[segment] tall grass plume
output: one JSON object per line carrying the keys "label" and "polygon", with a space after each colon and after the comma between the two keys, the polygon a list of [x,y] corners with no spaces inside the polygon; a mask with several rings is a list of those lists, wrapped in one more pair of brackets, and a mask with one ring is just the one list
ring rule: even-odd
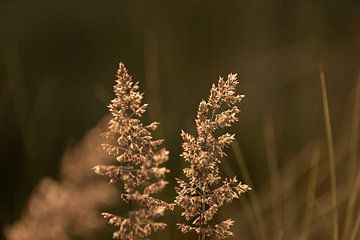
{"label": "tall grass plume", "polygon": [[103,217],[107,219],[109,224],[116,226],[119,229],[113,233],[113,238],[124,240],[138,240],[166,227],[165,223],[155,221],[155,218],[163,216],[166,210],[173,210],[173,204],[167,203],[152,196],[154,194],[159,192],[165,187],[167,183],[164,179],[165,175],[169,170],[161,165],[168,160],[169,152],[164,148],[160,147],[164,140],[154,140],[151,133],[156,130],[159,123],[155,122],[145,125],[142,123],[141,118],[145,112],[148,105],[142,103],[143,93],[138,92],[139,86],[138,82],[134,83],[124,64],[120,63],[116,78],[114,89],[115,97],[108,106],[111,114],[111,118],[108,123],[108,130],[102,134],[107,142],[101,145],[105,151],[117,161],[118,165],[98,165],[94,167],[94,173],[107,177],[111,183],[119,183],[122,188],[121,200],[125,202],[128,206],[127,215],[121,216],[106,212],[102,213]]}
{"label": "tall grass plume", "polygon": [[227,133],[221,135],[217,134],[217,130],[230,126],[238,120],[237,115],[240,111],[236,105],[245,96],[236,94],[236,86],[238,82],[236,74],[229,74],[227,80],[220,77],[217,85],[213,84],[207,101],[202,100],[199,105],[195,122],[197,131],[196,137],[182,131],[181,136],[183,140],[183,151],[181,155],[190,165],[188,168],[182,169],[188,180],[176,179],[179,185],[176,189],[177,193],[175,203],[183,209],[182,215],[189,223],[185,224],[181,223],[177,224],[182,233],[195,232],[200,240],[212,237],[219,239],[224,239],[234,235],[230,228],[235,222],[231,219],[226,219],[217,224],[211,221],[222,206],[250,190],[249,186],[240,182],[236,177],[228,179],[222,179],[220,175],[219,166],[221,159],[227,156],[224,149],[230,145],[235,138],[235,135]]}

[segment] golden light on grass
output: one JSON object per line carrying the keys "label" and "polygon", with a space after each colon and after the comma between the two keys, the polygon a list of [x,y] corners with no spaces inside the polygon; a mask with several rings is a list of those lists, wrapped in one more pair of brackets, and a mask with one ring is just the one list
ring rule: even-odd
{"label": "golden light on grass", "polygon": [[277,239],[281,239],[283,234],[284,228],[282,221],[283,215],[282,207],[280,206],[282,197],[282,185],[279,173],[278,159],[277,155],[276,146],[275,133],[274,126],[272,118],[271,119],[269,116],[264,118],[263,123],[264,136],[266,153],[267,157],[267,162],[269,174],[271,180],[271,184],[272,194],[271,198],[273,206],[272,212],[273,222],[278,236]]}
{"label": "golden light on grass", "polygon": [[[248,192],[249,196],[253,214],[256,221],[255,226],[253,226],[253,229],[256,229],[255,234],[257,235],[258,239],[262,239],[267,240],[269,239],[264,218],[259,200],[259,198],[256,192],[258,192],[255,190]],[[247,182],[250,186],[254,186],[253,181],[250,174],[244,158],[239,144],[237,140],[235,139],[231,146],[235,156],[237,163],[239,166],[240,172],[243,177],[245,182]]]}
{"label": "golden light on grass", "polygon": [[[359,133],[360,111],[360,71],[359,73],[356,86],[354,100],[352,118],[351,130],[350,139],[349,149],[350,153],[349,162],[348,175],[349,173],[349,188],[352,188],[346,210],[345,217],[345,221],[342,234],[342,239],[348,239],[350,232],[350,228],[353,222],[354,214],[354,209],[356,206],[356,202],[357,196],[360,190],[360,170],[358,162],[358,143]],[[356,168],[357,170],[357,175],[354,176],[354,172],[356,175]],[[354,231],[356,235],[356,226]]]}
{"label": "golden light on grass", "polygon": [[26,209],[20,220],[6,230],[6,235],[9,240],[16,240],[31,239],[46,240],[50,239],[69,240],[77,237],[81,238],[94,239],[93,235],[102,228],[104,224],[99,215],[99,209],[105,206],[112,206],[117,202],[116,197],[117,192],[114,188],[96,178],[90,171],[91,167],[95,164],[107,162],[109,159],[101,150],[97,145],[102,141],[99,135],[102,130],[103,122],[90,131],[79,144],[65,152],[61,162],[61,176],[59,182],[49,178],[42,179],[32,194]]}
{"label": "golden light on grass", "polygon": [[339,240],[339,230],[338,215],[337,188],[335,159],[334,146],[332,134],[330,115],[328,100],[326,85],[325,74],[322,63],[320,65],[320,76],[321,88],[323,108],[324,114],[324,118],[326,130],[326,135],[328,151],[329,164],[330,170],[331,190],[332,208],[333,206],[332,218],[333,236],[333,240]]}
{"label": "golden light on grass", "polygon": [[312,154],[310,164],[310,173],[309,177],[307,190],[306,195],[306,201],[305,206],[306,206],[303,218],[302,226],[302,230],[300,235],[299,240],[305,240],[309,238],[309,237],[315,204],[315,196],[317,184],[318,173],[320,157],[320,147],[318,143],[315,143],[312,149]]}
{"label": "golden light on grass", "polygon": [[182,170],[187,178],[187,182],[177,178],[178,186],[176,189],[177,194],[175,203],[183,209],[182,214],[188,223],[179,223],[178,226],[183,233],[195,232],[200,240],[213,237],[217,239],[225,239],[234,235],[230,228],[235,222],[231,219],[222,220],[220,223],[212,223],[214,216],[225,203],[228,203],[237,198],[251,189],[248,185],[244,184],[235,177],[227,179],[222,179],[220,175],[219,166],[218,166],[227,155],[224,150],[227,147],[234,141],[236,135],[227,133],[221,134],[217,133],[220,129],[231,126],[234,122],[238,121],[237,115],[240,111],[236,105],[240,102],[244,96],[236,93],[236,87],[238,83],[237,74],[229,74],[226,80],[220,77],[217,85],[213,84],[207,101],[203,99],[199,105],[195,122],[197,131],[197,137],[182,131],[181,136],[183,140],[183,151],[181,155],[190,166]]}
{"label": "golden light on grass", "polygon": [[163,139],[153,139],[152,132],[156,130],[159,124],[155,121],[145,126],[140,119],[147,109],[148,104],[142,104],[143,94],[139,92],[139,82],[134,83],[124,64],[120,63],[117,73],[114,88],[115,98],[110,102],[109,107],[111,117],[108,123],[108,130],[102,134],[105,143],[102,144],[103,149],[113,158],[117,161],[117,165],[98,165],[93,168],[96,174],[104,176],[108,178],[110,183],[117,183],[121,186],[123,190],[120,196],[121,200],[128,205],[128,210],[125,216],[118,215],[106,212],[102,213],[103,217],[107,219],[109,224],[113,225],[119,229],[113,233],[113,238],[124,240],[137,240],[146,237],[152,233],[164,229],[168,224],[161,222],[157,222],[156,219],[164,215],[165,210],[172,210],[174,206],[152,196],[164,189],[168,182],[164,180],[165,174],[170,171],[162,166],[168,159],[169,152],[161,146]]}

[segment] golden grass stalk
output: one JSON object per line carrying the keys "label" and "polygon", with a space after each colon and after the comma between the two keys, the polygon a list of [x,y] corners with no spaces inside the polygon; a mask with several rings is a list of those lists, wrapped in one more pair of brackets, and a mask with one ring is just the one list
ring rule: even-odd
{"label": "golden grass stalk", "polygon": [[[350,196],[350,198],[348,202],[345,220],[343,236],[343,239],[348,239],[350,230],[350,225],[351,227],[352,223],[356,201],[358,195],[360,190],[360,170],[359,168]],[[353,232],[357,233],[357,228],[359,228],[358,223],[356,222],[354,227]]]}
{"label": "golden grass stalk", "polygon": [[359,212],[356,220],[355,225],[352,232],[350,240],[356,240],[356,236],[359,230],[360,226],[360,214]]}
{"label": "golden grass stalk", "polygon": [[347,206],[344,225],[342,235],[342,239],[348,239],[350,230],[350,227],[352,223],[354,211],[353,210],[356,202],[356,198],[359,191],[360,185],[360,171],[359,169],[354,183],[354,173],[358,167],[357,164],[358,158],[357,160],[358,142],[359,135],[358,133],[359,129],[360,113],[360,71],[357,81],[353,108],[352,121],[351,133],[350,140],[350,160],[348,172],[349,176],[349,185],[352,189],[349,200]]}
{"label": "golden grass stalk", "polygon": [[[249,194],[250,201],[251,203],[252,211],[255,216],[256,221],[258,230],[257,234],[258,234],[260,240],[267,240],[269,239],[264,218],[262,214],[262,211],[258,196],[257,197],[256,191],[250,191]],[[240,169],[240,172],[244,179],[250,186],[254,186],[253,183],[251,176],[244,158],[239,144],[237,140],[234,140],[234,141],[231,146]]]}
{"label": "golden grass stalk", "polygon": [[311,160],[310,165],[310,169],[311,167],[310,173],[307,191],[306,200],[306,205],[302,226],[302,232],[300,236],[299,240],[304,240],[308,239],[309,234],[311,226],[311,221],[312,219],[315,202],[316,183],[317,181],[318,172],[320,157],[320,149],[318,145],[319,144],[317,144],[313,147]]}
{"label": "golden grass stalk", "polygon": [[359,139],[360,116],[360,72],[359,70],[356,86],[354,101],[351,126],[350,147],[350,162],[349,166],[350,184],[352,185],[355,178],[356,170],[359,167],[357,163],[358,163],[357,154]]}
{"label": "golden grass stalk", "polygon": [[337,186],[335,164],[335,157],[333,140],[331,126],[330,114],[328,100],[326,85],[325,75],[324,70],[322,64],[320,64],[320,76],[321,88],[323,108],[324,114],[324,118],[326,130],[326,137],[327,141],[330,172],[331,190],[331,194],[333,209],[332,216],[333,236],[333,240],[338,240],[339,238],[338,212],[337,205]]}
{"label": "golden grass stalk", "polygon": [[279,170],[277,155],[276,150],[276,144],[274,128],[273,120],[269,117],[265,117],[263,121],[263,126],[265,145],[266,152],[268,165],[269,175],[271,180],[270,185],[271,183],[271,198],[273,207],[272,210],[273,223],[276,228],[276,231],[280,231],[277,233],[280,239],[283,231],[282,215],[282,208],[280,205],[280,199],[282,199],[282,195],[281,186],[282,186],[280,177]]}

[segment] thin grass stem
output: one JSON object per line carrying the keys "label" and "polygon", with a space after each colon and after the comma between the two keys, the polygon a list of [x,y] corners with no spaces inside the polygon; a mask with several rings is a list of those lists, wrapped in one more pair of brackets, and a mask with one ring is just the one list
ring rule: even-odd
{"label": "thin grass stem", "polygon": [[357,177],[353,176],[354,171],[356,171],[357,167],[357,151],[359,134],[358,133],[359,129],[360,113],[360,71],[359,76],[357,82],[355,96],[353,112],[352,119],[352,123],[350,141],[350,159],[348,172],[349,174],[349,185],[352,190],[350,196],[347,206],[344,226],[342,234],[342,239],[348,239],[350,230],[350,227],[352,223],[354,211],[353,210],[355,203],[357,195],[360,189],[360,169],[358,172]]}
{"label": "thin grass stem", "polygon": [[277,156],[275,134],[273,121],[271,117],[265,117],[263,121],[263,125],[264,137],[269,172],[271,188],[272,210],[273,223],[280,235],[283,230],[282,215],[282,208],[279,200],[282,199],[281,182],[279,171],[278,161]]}
{"label": "thin grass stem", "polygon": [[313,148],[312,153],[312,155],[310,165],[310,169],[311,167],[310,173],[307,191],[306,202],[306,206],[303,221],[302,228],[302,232],[300,237],[299,240],[304,240],[308,239],[309,234],[311,226],[311,221],[312,219],[315,202],[315,197],[316,187],[318,172],[320,157],[320,148],[317,143]]}
{"label": "thin grass stem", "polygon": [[360,213],[358,213],[358,214],[354,228],[352,232],[350,240],[356,240],[356,236],[360,227]]}
{"label": "thin grass stem", "polygon": [[322,97],[323,108],[324,114],[324,118],[326,130],[326,136],[328,148],[329,162],[330,172],[331,190],[331,194],[333,209],[332,218],[333,236],[333,240],[339,240],[338,212],[337,203],[337,186],[335,164],[335,157],[333,140],[331,126],[329,107],[324,70],[322,64],[320,64],[320,77]]}
{"label": "thin grass stem", "polygon": [[360,170],[359,168],[357,175],[357,176],[352,188],[349,199],[346,212],[345,219],[344,227],[344,231],[342,235],[342,239],[348,239],[350,231],[350,227],[352,224],[352,222],[354,214],[354,210],[356,203],[357,197],[359,193],[360,189]]}
{"label": "thin grass stem", "polygon": [[[249,196],[254,215],[257,222],[259,231],[258,232],[259,236],[261,240],[269,240],[268,236],[265,223],[262,214],[262,212],[258,197],[256,193],[256,191],[249,191]],[[253,182],[248,169],[238,142],[239,141],[235,140],[234,141],[231,146],[235,156],[240,169],[241,174],[246,182],[251,186],[253,186]]]}

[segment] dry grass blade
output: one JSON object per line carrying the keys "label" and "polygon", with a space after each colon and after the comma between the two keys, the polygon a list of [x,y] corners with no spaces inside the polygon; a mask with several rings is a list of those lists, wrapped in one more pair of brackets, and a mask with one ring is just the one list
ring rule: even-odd
{"label": "dry grass blade", "polygon": [[353,108],[351,128],[350,145],[350,160],[349,169],[350,181],[350,185],[352,185],[355,178],[356,170],[359,167],[357,163],[358,163],[357,154],[359,139],[360,116],[360,72],[359,70],[356,86],[354,101]]}
{"label": "dry grass blade", "polygon": [[351,236],[350,240],[356,240],[356,236],[360,227],[360,213],[358,213],[357,219],[352,233]]}
{"label": "dry grass blade", "polygon": [[264,137],[265,143],[266,153],[268,162],[268,166],[269,174],[271,181],[271,191],[272,195],[271,197],[273,206],[272,211],[273,223],[277,231],[279,231],[279,237],[281,237],[283,230],[282,216],[283,216],[282,212],[282,208],[280,204],[280,199],[282,199],[281,182],[277,157],[276,150],[276,144],[274,128],[273,120],[269,117],[266,117],[263,122]]}
{"label": "dry grass blade", "polygon": [[[257,197],[256,191],[249,191],[249,196],[254,215],[257,223],[258,231],[259,238],[262,240],[268,240],[268,234],[266,228],[265,221],[264,223],[264,218],[262,215],[262,211],[259,200],[258,195]],[[240,169],[241,174],[246,182],[251,186],[253,186],[253,182],[247,166],[242,153],[241,149],[237,140],[234,140],[234,141],[231,146],[238,164]]]}
{"label": "dry grass blade", "polygon": [[313,151],[311,161],[311,173],[310,173],[308,186],[306,200],[306,207],[303,220],[302,228],[302,232],[300,237],[299,240],[304,240],[308,239],[309,234],[311,226],[311,222],[315,203],[315,195],[317,178],[319,165],[320,157],[320,149],[318,145],[317,144],[313,147]]}
{"label": "dry grass blade", "polygon": [[322,64],[320,64],[320,77],[322,97],[324,116],[326,131],[326,137],[327,141],[328,149],[330,172],[331,188],[331,192],[332,204],[334,208],[332,215],[333,235],[333,240],[339,240],[338,212],[337,205],[337,189],[336,182],[335,157],[333,139],[332,134],[330,116],[328,100],[324,70]]}
{"label": "dry grass blade", "polygon": [[352,223],[354,211],[353,211],[355,204],[356,197],[360,189],[360,170],[359,170],[356,178],[354,183],[354,172],[358,169],[357,162],[358,162],[357,155],[358,140],[359,136],[358,131],[359,131],[360,111],[360,71],[359,74],[356,87],[354,103],[352,119],[352,123],[350,141],[350,159],[348,172],[349,176],[349,188],[352,188],[346,211],[345,220],[344,226],[342,234],[342,239],[348,239],[350,230],[350,227]]}
{"label": "dry grass blade", "polygon": [[[350,226],[352,225],[353,216],[356,203],[356,200],[360,190],[360,170],[359,168],[358,172],[354,185],[351,192],[350,197],[348,204],[347,209],[345,220],[344,231],[343,235],[343,239],[348,239],[350,230]],[[360,223],[356,222],[354,227],[353,234],[356,234],[358,228],[359,228],[358,224]],[[360,218],[360,215],[357,217]],[[359,220],[358,218],[357,221]]]}

